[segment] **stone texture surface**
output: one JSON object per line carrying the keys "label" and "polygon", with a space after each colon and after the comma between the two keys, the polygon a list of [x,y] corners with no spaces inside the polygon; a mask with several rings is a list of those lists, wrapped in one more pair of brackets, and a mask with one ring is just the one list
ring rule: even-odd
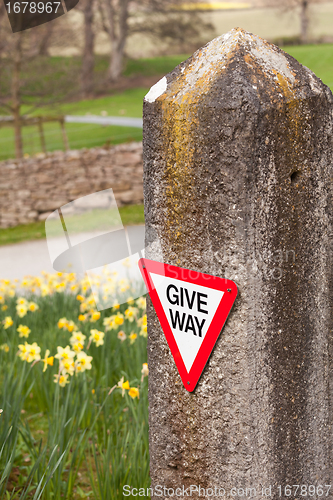
{"label": "stone texture surface", "polygon": [[55,152],[46,156],[41,155],[19,161],[15,160],[9,160],[0,163],[1,176],[0,181],[0,227],[8,227],[39,220],[45,220],[50,213],[57,208],[79,197],[108,188],[113,188],[118,205],[137,203],[143,203],[142,170],[142,143],[131,143],[119,145],[109,149],[98,148],[77,150],[66,152]]}
{"label": "stone texture surface", "polygon": [[[144,189],[146,225],[155,229],[162,243],[164,262],[234,280],[240,289],[236,302],[195,391],[188,394],[184,389],[152,305],[148,302],[148,334],[150,445],[152,486],[161,485],[171,488],[200,484],[202,488],[224,488],[229,495],[232,488],[255,488],[259,497],[262,487],[272,487],[272,498],[279,498],[277,486],[291,484],[332,484],[332,430],[333,405],[332,392],[332,299],[332,107],[333,98],[329,89],[309,70],[281,50],[250,33],[236,29],[208,44],[166,76],[167,87],[159,97],[144,102]],[[191,498],[200,498],[193,490]],[[333,499],[332,490],[327,497]]]}

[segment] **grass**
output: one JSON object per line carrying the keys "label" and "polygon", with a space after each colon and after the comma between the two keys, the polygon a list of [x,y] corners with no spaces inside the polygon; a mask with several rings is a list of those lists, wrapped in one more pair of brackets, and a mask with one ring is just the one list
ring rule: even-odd
{"label": "grass", "polygon": [[[53,275],[19,283],[0,283],[1,294],[0,323],[10,316],[13,324],[0,329],[0,407],[3,411],[0,420],[0,499],[34,499],[53,500],[86,498],[118,500],[123,499],[122,488],[124,484],[149,487],[148,425],[147,379],[141,376],[142,364],[146,362],[146,339],[141,326],[146,304],[142,300],[132,303],[135,319],[131,322],[127,313],[128,303],[101,312],[100,317],[92,318],[92,310],[96,311],[85,281],[76,282],[74,275]],[[53,381],[60,371],[59,360],[54,358],[43,372],[44,363],[36,359],[36,363],[17,356],[19,345],[38,343],[42,359],[49,348],[49,358],[67,345],[71,345],[71,335],[78,329],[86,336],[80,349],[92,357],[91,368],[68,376],[68,383],[63,387]],[[20,286],[24,286],[26,299],[40,306],[35,312],[27,311],[19,316],[16,306]],[[139,398],[132,399],[128,390],[122,391],[117,385],[122,376],[129,386],[139,389]],[[92,329],[104,333],[103,344],[99,346],[89,339]],[[28,326],[30,331],[28,338],[20,338],[17,329],[20,324]],[[107,330],[104,319],[117,316],[123,319]],[[122,341],[117,337],[120,330],[128,337]],[[80,313],[85,312],[85,320],[77,320]],[[118,291],[121,287],[113,278],[113,285]],[[47,286],[47,293],[39,294],[43,286]],[[85,298],[78,301],[75,296],[79,293]],[[59,318],[65,318],[62,326],[58,324]],[[64,286],[61,292],[56,291],[59,285]],[[135,331],[136,337],[128,338]],[[74,357],[77,367],[79,358]]]}
{"label": "grass", "polygon": [[[0,246],[17,243],[25,241],[34,240],[45,238],[45,222],[42,221],[18,226],[12,228],[0,229]],[[122,220],[123,225],[127,226],[129,225],[144,224],[144,212],[143,205],[128,205],[119,208],[119,212]]]}
{"label": "grass", "polygon": [[[90,124],[80,124],[68,123],[66,128],[70,149],[76,149],[109,146],[121,143],[142,140],[142,130],[138,128],[117,126],[105,126]],[[33,155],[42,152],[42,148],[37,127],[28,126],[23,129],[23,140],[24,154]],[[46,147],[48,152],[65,149],[60,128],[57,123],[47,123],[45,126],[45,137]],[[15,157],[13,146],[14,142],[14,134],[12,128],[7,127],[0,129],[0,161]]]}
{"label": "grass", "polygon": [[[148,89],[140,87],[139,88],[127,89],[122,92],[116,92],[111,95],[93,99],[87,99],[69,103],[61,104],[55,107],[43,107],[37,110],[35,114],[54,114],[52,113],[64,114],[87,115],[85,114],[100,115],[102,111],[107,111],[109,116],[117,116],[142,117],[142,105],[144,96]],[[27,107],[22,109],[24,113]]]}
{"label": "grass", "polygon": [[143,58],[135,60],[128,60],[124,71],[124,75],[129,77],[137,75],[143,76],[147,76],[164,75],[172,71],[176,66],[189,57],[188,54],[183,54],[179,55],[173,55],[160,57],[148,58]]}
{"label": "grass", "polygon": [[283,49],[305,66],[312,70],[323,82],[333,90],[333,44],[320,44],[318,45],[307,45],[284,47]]}
{"label": "grass", "polygon": [[[55,107],[44,107],[37,110],[34,114],[39,115],[52,115],[56,116],[60,114],[77,115],[101,115],[101,111],[107,111],[109,116],[118,116],[141,117],[143,97],[149,89],[137,88],[125,90],[122,94],[118,93],[111,96],[89,100],[84,100]],[[113,145],[125,142],[142,140],[142,130],[138,128],[117,126],[105,126],[90,124],[83,124],[67,123],[66,128],[69,144],[71,149],[87,148],[108,145]],[[56,122],[44,124],[44,132],[47,151],[64,150],[63,140],[60,125]],[[25,154],[33,155],[42,151],[39,134],[37,126],[23,127],[23,141]],[[14,133],[12,127],[2,127],[0,131],[0,159],[14,158]],[[26,112],[29,107],[22,107],[22,113]]]}

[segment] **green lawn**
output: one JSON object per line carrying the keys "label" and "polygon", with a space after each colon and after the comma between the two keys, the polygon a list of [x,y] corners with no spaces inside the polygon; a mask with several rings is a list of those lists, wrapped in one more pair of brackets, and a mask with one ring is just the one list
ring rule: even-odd
{"label": "green lawn", "polygon": [[322,44],[318,45],[308,45],[285,47],[283,49],[298,60],[302,64],[310,69],[327,85],[333,90],[333,44]]}
{"label": "green lawn", "polygon": [[[35,222],[30,224],[20,225],[12,228],[0,229],[0,245],[4,245],[16,243],[23,241],[35,240],[38,239],[45,238],[45,222]],[[123,225],[127,226],[128,225],[144,224],[144,214],[143,205],[127,205],[129,206],[120,207],[119,210]]]}
{"label": "green lawn", "polygon": [[[143,98],[149,89],[140,87],[136,88],[128,89],[122,92],[118,92],[111,95],[94,99],[80,101],[41,108],[34,113],[38,115],[43,114],[53,114],[84,115],[88,114],[95,115],[100,115],[103,110],[107,112],[109,116],[117,116],[140,117],[142,116],[142,108]],[[24,113],[27,107],[22,109]]]}
{"label": "green lawn", "polygon": [[183,54],[179,55],[175,55],[159,57],[149,58],[145,58],[134,60],[128,60],[124,74],[126,76],[142,75],[147,76],[160,75],[164,75],[170,72],[181,62],[187,59],[191,55],[187,54]]}
{"label": "green lawn", "polygon": [[[68,123],[66,128],[69,145],[71,149],[76,149],[106,146],[113,145],[125,142],[138,141],[142,141],[142,130],[138,128],[115,126],[105,126],[90,124],[80,124]],[[46,123],[44,132],[47,151],[64,150],[64,146],[60,126],[56,123]],[[42,148],[37,127],[30,126],[24,128],[23,132],[24,154],[34,155],[41,152]],[[8,127],[0,129],[0,161],[14,157],[14,142],[13,129]]]}
{"label": "green lawn", "polygon": [[[105,110],[109,116],[142,117],[142,99],[149,89],[140,87],[109,96],[90,100],[84,100],[55,107],[46,107],[38,109],[34,115],[84,115],[88,114],[99,115]],[[90,124],[83,124],[67,123],[66,128],[70,149],[88,148],[97,146],[110,145],[131,141],[142,141],[142,130],[138,128],[117,126],[105,126]],[[56,122],[44,124],[44,132],[47,151],[64,150],[64,145],[60,125]],[[32,155],[42,151],[39,134],[37,125],[23,128],[24,153]],[[12,127],[5,127],[0,129],[0,160],[14,158],[14,136]],[[26,107],[21,111],[26,112],[28,108]]]}
{"label": "green lawn", "polygon": [[[133,128],[117,126],[105,126],[89,124],[75,124],[71,123],[66,125],[67,135],[70,149],[76,149],[106,146],[119,144],[119,143],[142,140],[142,131],[137,128]],[[63,140],[61,132],[57,124],[50,123],[45,125],[45,137],[46,147],[49,152],[57,150],[64,150]],[[25,127],[23,134],[24,154],[33,155],[42,151],[40,140],[37,128],[31,127]],[[14,141],[12,129],[5,129],[7,131],[1,130],[0,139],[1,148],[0,159],[2,160],[14,157],[14,153],[13,143]]]}

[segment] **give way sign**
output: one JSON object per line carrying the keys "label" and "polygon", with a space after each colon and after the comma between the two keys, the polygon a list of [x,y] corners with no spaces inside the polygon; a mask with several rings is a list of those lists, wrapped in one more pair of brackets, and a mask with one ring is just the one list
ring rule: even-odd
{"label": "give way sign", "polygon": [[180,375],[185,388],[190,392],[194,390],[233,305],[237,295],[237,286],[233,281],[146,259],[140,259],[139,266],[149,293]]}

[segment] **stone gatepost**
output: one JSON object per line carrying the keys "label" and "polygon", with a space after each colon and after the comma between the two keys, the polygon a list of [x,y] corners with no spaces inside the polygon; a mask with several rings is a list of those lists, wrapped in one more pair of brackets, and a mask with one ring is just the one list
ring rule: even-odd
{"label": "stone gatepost", "polygon": [[[148,298],[148,334],[150,445],[152,487],[179,488],[193,498],[219,498],[225,489],[225,497],[287,498],[291,484],[291,498],[333,498],[333,487],[324,486],[333,483],[333,438],[332,303],[333,299],[332,258],[332,95],[329,89],[308,69],[277,47],[242,29],[235,29],[204,46],[155,85],[146,96],[144,104],[144,187],[146,224],[159,235],[165,263],[235,280],[239,291],[234,307],[194,392],[189,394],[183,386],[153,307]],[[297,489],[292,485],[305,485],[308,491]],[[167,498],[171,491],[163,491],[162,498]]]}

